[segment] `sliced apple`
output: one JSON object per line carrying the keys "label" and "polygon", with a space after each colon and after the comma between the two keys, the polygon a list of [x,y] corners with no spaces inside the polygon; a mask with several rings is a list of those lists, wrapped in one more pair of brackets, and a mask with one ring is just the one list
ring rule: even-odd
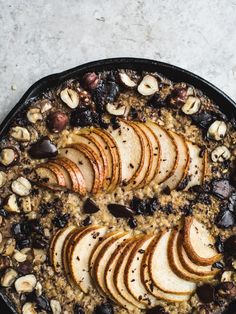
{"label": "sliced apple", "polygon": [[51,160],[50,163],[51,163],[57,167],[60,168],[60,169],[63,174],[65,180],[66,186],[67,189],[72,190],[73,190],[72,180],[69,173],[67,169],[57,162],[58,159],[53,159],[55,160]]}
{"label": "sliced apple", "polygon": [[101,291],[103,291],[104,295],[106,295],[110,297],[113,297],[108,293],[110,292],[106,289],[105,278],[105,270],[107,263],[109,260],[113,252],[120,246],[122,242],[129,238],[129,234],[125,233],[120,233],[116,236],[112,237],[108,243],[100,250],[99,254],[98,254],[93,266],[94,269],[93,274],[94,272],[94,279]]}
{"label": "sliced apple", "polygon": [[176,144],[175,143],[174,139],[170,133],[156,123],[150,120],[149,119],[146,123],[146,124],[154,133],[157,137],[160,143],[160,154],[161,154],[159,170],[154,180],[158,184],[159,184],[168,179],[174,172],[177,166],[178,153]]}
{"label": "sliced apple", "polygon": [[53,266],[56,272],[58,272],[62,271],[63,267],[62,257],[62,253],[65,241],[70,233],[74,233],[73,232],[78,229],[74,226],[70,226],[58,231],[54,236],[51,242],[49,252],[50,250],[50,259]]}
{"label": "sliced apple", "polygon": [[106,230],[106,227],[93,226],[86,229],[81,233],[75,236],[70,240],[73,242],[70,254],[69,254],[69,266],[71,277],[74,281],[84,293],[88,293],[92,286],[92,282],[89,270],[90,270],[89,262],[90,256],[95,247],[105,234]]}
{"label": "sliced apple", "polygon": [[88,150],[81,145],[80,144],[80,148],[76,147],[69,147],[60,149],[60,157],[64,157],[69,159],[77,165],[77,166],[80,170],[84,178],[87,191],[90,193],[96,194],[99,190],[101,181],[99,175],[100,177],[99,171],[93,157],[92,157],[90,153],[88,153]]}
{"label": "sliced apple", "polygon": [[185,250],[189,258],[196,264],[204,266],[211,265],[221,259],[222,255],[217,252],[214,245],[214,239],[204,225],[192,217],[186,217],[184,225],[183,244]]}
{"label": "sliced apple", "polygon": [[90,128],[92,129],[84,129],[80,130],[81,135],[82,134],[88,134],[93,138],[100,144],[102,149],[102,153],[107,159],[107,172],[108,172],[106,180],[107,181],[109,185],[106,192],[111,191],[112,191],[118,186],[121,181],[121,162],[119,152],[115,142],[112,136],[106,131],[102,129],[94,128]]}
{"label": "sliced apple", "polygon": [[197,282],[202,281],[210,280],[214,278],[214,275],[202,276],[203,275],[200,276],[188,271],[181,262],[181,261],[178,254],[177,239],[178,241],[179,231],[175,229],[171,231],[171,234],[169,239],[168,248],[168,257],[171,268],[176,275],[186,280]]}
{"label": "sliced apple", "polygon": [[[167,293],[161,290],[156,286],[154,284],[150,276],[149,269],[148,264],[149,266],[150,255],[152,248],[152,242],[151,242],[145,252],[142,260],[141,275],[141,279],[143,283],[143,284],[150,293],[157,298],[169,302],[183,302],[188,300],[192,296],[189,294],[180,294],[182,295],[171,293]],[[162,235],[160,234],[157,236],[159,237]]]}
{"label": "sliced apple", "polygon": [[177,245],[178,254],[180,261],[184,268],[190,272],[198,276],[202,276],[203,278],[209,276],[215,276],[219,271],[218,269],[214,269],[213,270],[212,265],[206,266],[201,266],[194,263],[189,258],[183,246],[183,236],[182,231],[178,234]]}
{"label": "sliced apple", "polygon": [[150,255],[149,264],[148,266],[151,279],[156,287],[167,293],[182,294],[186,295],[187,294],[192,294],[196,288],[196,284],[194,282],[185,280],[176,275],[172,270],[169,263],[168,256],[168,243],[171,231],[167,231],[162,233],[161,237],[157,237],[153,240]]}
{"label": "sliced apple", "polygon": [[126,286],[125,281],[125,272],[127,265],[128,260],[131,252],[136,243],[136,242],[140,240],[140,236],[129,243],[127,245],[120,256],[117,262],[117,264],[114,271],[114,283],[117,290],[121,296],[136,307],[140,309],[146,309],[147,307],[146,305],[141,302],[137,301],[129,291]]}
{"label": "sliced apple", "polygon": [[142,150],[143,158],[143,165],[139,173],[135,178],[131,180],[130,184],[130,188],[140,188],[146,185],[146,180],[149,176],[152,169],[151,167],[153,162],[154,154],[151,142],[148,136],[147,137],[148,130],[143,123],[138,123],[130,122],[131,125],[134,126],[137,133],[142,139],[143,145],[143,152]]}
{"label": "sliced apple", "polygon": [[189,150],[185,140],[183,136],[170,131],[169,132],[172,136],[173,137],[177,147],[178,155],[177,161],[177,165],[173,173],[168,179],[163,182],[163,187],[169,187],[171,191],[172,190],[176,188],[177,188],[180,183],[186,176],[188,172],[189,164],[190,163]]}
{"label": "sliced apple", "polygon": [[157,300],[153,295],[149,293],[142,281],[141,275],[142,267],[142,261],[144,254],[152,240],[153,240],[154,236],[146,236],[136,243],[131,252],[128,259],[125,270],[125,285],[128,290],[136,300],[142,303],[148,307],[153,307],[157,304]]}
{"label": "sliced apple", "polygon": [[142,137],[140,136],[140,132],[137,126],[132,125],[126,121],[122,120],[119,120],[120,127],[117,129],[110,129],[110,133],[114,140],[119,150],[121,161],[121,167],[122,179],[123,183],[127,185],[135,180],[137,176],[140,172],[143,166],[144,160],[144,145]]}
{"label": "sliced apple", "polygon": [[121,243],[112,254],[106,265],[105,271],[104,272],[105,282],[106,288],[112,300],[113,300],[120,305],[125,308],[129,311],[133,311],[136,307],[131,303],[129,302],[120,294],[115,285],[114,278],[114,272],[118,261],[121,255],[125,248],[130,242],[134,241],[133,238],[129,238]]}
{"label": "sliced apple", "polygon": [[153,158],[151,158],[150,163],[150,169],[149,173],[147,173],[146,177],[143,183],[143,185],[146,185],[150,183],[154,178],[158,172],[159,171],[160,163],[160,156],[161,158],[160,149],[160,144],[158,138],[152,130],[146,123],[138,123],[139,126],[143,131],[146,135],[149,141],[149,144],[152,149]]}
{"label": "sliced apple", "polygon": [[109,185],[109,181],[107,180],[108,172],[108,163],[106,155],[103,150],[102,146],[101,145],[94,137],[89,134],[82,134],[84,133],[76,135],[73,137],[74,143],[72,144],[79,144],[77,145],[83,144],[88,145],[95,153],[95,157],[96,155],[99,160],[99,164],[103,165],[102,166],[102,170],[104,178],[103,186],[105,189]]}
{"label": "sliced apple", "polygon": [[187,176],[189,181],[188,182],[186,188],[185,186],[185,190],[187,190],[192,187],[196,185],[202,185],[204,180],[205,170],[207,166],[206,163],[207,156],[207,152],[206,151],[202,157],[201,154],[201,148],[195,144],[192,143],[188,141],[185,143],[187,143],[189,151],[190,160],[188,172]]}
{"label": "sliced apple", "polygon": [[72,190],[75,192],[77,192],[81,195],[83,196],[86,195],[87,189],[86,191],[86,186],[84,178],[82,174],[82,173],[77,165],[69,159],[68,158],[59,156],[55,162],[62,167],[67,171],[71,179],[72,186]]}
{"label": "sliced apple", "polygon": [[39,184],[43,186],[47,187],[54,190],[65,188],[66,185],[64,177],[63,177],[61,172],[54,166],[51,164],[42,164],[38,166],[37,166],[35,170],[35,172],[37,176],[37,180],[39,180]]}

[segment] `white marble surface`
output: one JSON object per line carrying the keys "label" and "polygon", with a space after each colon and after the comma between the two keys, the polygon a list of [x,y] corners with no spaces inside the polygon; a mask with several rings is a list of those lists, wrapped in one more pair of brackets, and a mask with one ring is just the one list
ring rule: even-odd
{"label": "white marble surface", "polygon": [[135,0],[0,0],[0,121],[32,83],[44,76],[70,68],[85,62],[109,57],[128,56],[151,58],[171,63],[192,71],[210,81],[236,100],[236,0]]}

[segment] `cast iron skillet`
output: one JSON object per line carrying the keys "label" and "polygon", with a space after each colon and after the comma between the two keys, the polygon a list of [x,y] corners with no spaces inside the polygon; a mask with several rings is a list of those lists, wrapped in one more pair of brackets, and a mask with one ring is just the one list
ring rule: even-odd
{"label": "cast iron skillet", "polygon": [[[24,107],[30,99],[36,97],[49,88],[56,86],[66,80],[73,78],[80,78],[85,72],[109,70],[123,68],[131,69],[141,71],[157,72],[164,75],[169,79],[175,82],[186,82],[201,90],[206,95],[215,102],[228,117],[236,117],[236,103],[220,90],[216,87],[202,78],[190,72],[175,66],[165,63],[148,59],[132,58],[111,58],[113,59],[108,59],[91,62],[57,74],[50,75],[41,79],[31,86],[3,121],[0,130],[0,140],[5,135],[6,135],[11,123],[16,116]],[[0,297],[3,302],[0,306],[0,313],[8,314],[12,313],[17,314],[13,304],[4,293],[5,292],[0,290]]]}

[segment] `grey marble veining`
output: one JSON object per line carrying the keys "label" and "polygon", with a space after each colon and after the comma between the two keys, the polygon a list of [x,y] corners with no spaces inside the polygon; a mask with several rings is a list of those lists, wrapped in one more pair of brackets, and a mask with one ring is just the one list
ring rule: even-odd
{"label": "grey marble veining", "polygon": [[42,77],[52,73],[59,72],[85,62],[110,57],[129,56],[149,58],[171,63],[192,71],[210,81],[236,100],[236,0],[145,0],[36,0],[0,0],[0,120],[6,115],[30,85]]}

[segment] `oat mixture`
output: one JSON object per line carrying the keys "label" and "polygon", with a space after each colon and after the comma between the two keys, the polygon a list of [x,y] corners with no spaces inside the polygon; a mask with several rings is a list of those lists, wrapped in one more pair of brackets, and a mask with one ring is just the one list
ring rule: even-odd
{"label": "oat mixture", "polygon": [[[233,117],[226,116],[218,107],[225,104],[215,104],[200,91],[185,83],[174,83],[157,73],[139,73],[134,71],[121,69],[102,73],[87,73],[82,77],[71,79],[29,101],[14,120],[6,137],[1,140],[0,163],[0,185],[1,197],[0,220],[0,281],[2,289],[13,300],[19,313],[27,314],[34,313],[72,314],[91,313],[97,314],[128,313],[184,313],[235,313],[236,283],[236,237],[235,233],[236,211],[236,179],[234,169],[236,150],[236,122]],[[120,306],[101,291],[96,284],[92,284],[88,293],[84,293],[73,281],[63,267],[56,269],[51,257],[52,239],[63,230],[74,225],[79,230],[93,226],[107,227],[106,232],[126,232],[132,237],[157,235],[166,230],[175,230],[175,226],[185,227],[188,218],[193,218],[204,226],[214,238],[213,248],[219,257],[211,266],[211,271],[215,271],[215,276],[207,280],[197,280],[196,287],[187,300],[180,302],[170,302],[158,299],[152,308],[149,304],[141,308],[135,305],[133,310]],[[105,178],[95,186],[96,174],[90,190],[77,181],[63,177],[56,170],[61,166],[68,175],[68,169],[58,157],[63,150],[65,159],[68,149],[80,134],[93,134],[95,128],[112,135],[122,133],[122,124],[128,125],[127,129],[156,122],[163,129],[183,136],[185,141],[196,144],[199,149],[198,157],[204,163],[203,170],[190,174],[186,168],[185,174],[174,188],[154,180],[146,181],[145,175],[140,185],[133,181],[131,185],[112,168],[117,177],[117,184],[111,189],[113,177]],[[81,155],[93,158],[82,144],[78,144]],[[124,157],[137,159],[138,147],[134,144],[131,155]],[[117,157],[117,171],[121,171],[122,155]],[[202,177],[190,186],[201,171]],[[138,163],[131,164],[127,176]],[[81,183],[85,175],[82,170]],[[183,153],[178,151],[179,157]],[[86,255],[86,248],[82,254]]]}

